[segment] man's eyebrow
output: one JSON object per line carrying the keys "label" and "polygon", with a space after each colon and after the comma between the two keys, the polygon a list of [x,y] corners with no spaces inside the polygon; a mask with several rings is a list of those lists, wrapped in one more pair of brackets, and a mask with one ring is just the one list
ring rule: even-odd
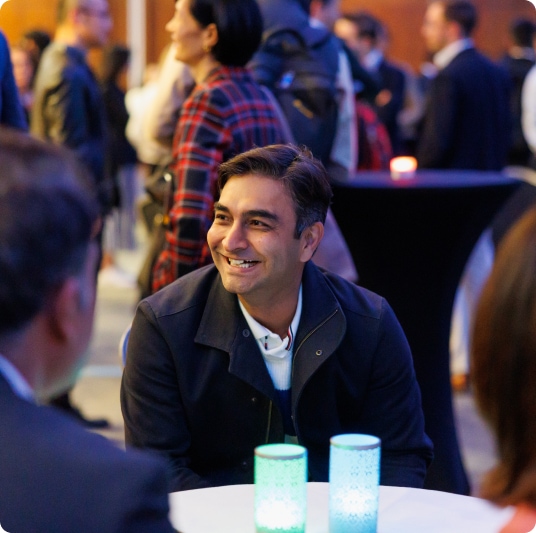
{"label": "man's eyebrow", "polygon": [[229,209],[225,206],[219,202],[215,202],[214,205],[214,211],[218,210],[219,211],[223,211],[227,213],[229,213]]}
{"label": "man's eyebrow", "polygon": [[[249,210],[243,213],[242,216],[247,218],[256,217],[263,218],[275,221],[279,221],[279,217],[275,214],[267,210],[259,209],[252,209],[254,210]],[[222,211],[226,213],[230,213],[229,208],[219,202],[214,202],[214,211]]]}
{"label": "man's eyebrow", "polygon": [[275,221],[279,221],[279,217],[275,214],[269,211],[260,209],[255,209],[257,210],[250,210],[245,212],[243,216],[250,218],[250,217],[254,217],[263,218]]}

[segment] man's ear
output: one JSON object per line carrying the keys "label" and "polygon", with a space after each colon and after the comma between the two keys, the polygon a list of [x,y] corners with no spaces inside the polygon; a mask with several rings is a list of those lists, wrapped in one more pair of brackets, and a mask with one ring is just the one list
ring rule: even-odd
{"label": "man's ear", "polygon": [[317,221],[303,231],[301,236],[302,244],[302,249],[300,259],[304,263],[311,259],[322,239],[324,234],[324,226],[321,222]]}
{"label": "man's ear", "polygon": [[77,334],[77,325],[79,320],[82,297],[82,290],[80,280],[71,276],[57,289],[51,297],[50,305],[47,306],[48,322],[50,329],[50,333],[59,341],[71,341]]}

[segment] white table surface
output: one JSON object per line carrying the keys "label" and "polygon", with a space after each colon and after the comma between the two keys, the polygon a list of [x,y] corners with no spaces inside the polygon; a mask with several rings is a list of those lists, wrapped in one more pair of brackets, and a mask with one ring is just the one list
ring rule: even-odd
{"label": "white table surface", "polygon": [[[481,499],[441,492],[416,489],[381,486],[380,491],[378,533],[495,533],[512,517],[513,508],[500,509]],[[254,533],[254,485],[235,485],[229,486],[172,493],[170,499],[172,524],[182,533]],[[329,485],[325,483],[309,483],[306,533],[328,533],[328,495]]]}

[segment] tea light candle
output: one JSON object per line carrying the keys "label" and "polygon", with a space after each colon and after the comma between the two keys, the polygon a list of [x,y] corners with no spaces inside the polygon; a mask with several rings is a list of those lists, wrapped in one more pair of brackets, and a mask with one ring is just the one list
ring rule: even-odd
{"label": "tea light candle", "polygon": [[380,439],[374,436],[358,434],[345,434],[332,437],[330,451],[329,490],[329,513],[330,533],[376,533],[377,527],[377,516],[379,492],[380,454]]}
{"label": "tea light candle", "polygon": [[255,452],[255,524],[257,533],[304,533],[305,529],[307,496],[306,491],[307,469],[307,450],[301,446],[290,444],[272,444],[256,447]]}
{"label": "tea light candle", "polygon": [[390,165],[391,177],[394,179],[409,179],[414,177],[417,166],[417,161],[414,157],[408,156],[400,156],[394,158],[390,160]]}

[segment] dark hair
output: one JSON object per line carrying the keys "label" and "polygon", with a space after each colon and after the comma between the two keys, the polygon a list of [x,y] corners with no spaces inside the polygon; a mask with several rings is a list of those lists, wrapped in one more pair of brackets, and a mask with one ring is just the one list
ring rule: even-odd
{"label": "dark hair", "polygon": [[444,15],[446,20],[458,23],[466,37],[470,36],[477,23],[477,12],[475,7],[472,3],[465,0],[440,0],[444,7]]}
{"label": "dark hair", "polygon": [[69,277],[81,273],[98,214],[98,205],[86,175],[70,151],[51,144],[46,144],[27,135],[7,128],[0,128],[0,229],[0,335],[14,333],[26,324],[44,307],[47,297]]}
{"label": "dark hair", "polygon": [[128,63],[130,56],[130,50],[122,45],[116,44],[107,47],[104,49],[103,54],[101,74],[101,80],[106,83],[116,82],[119,75],[123,69]]}
{"label": "dark hair", "polygon": [[472,345],[472,365],[471,370],[476,402],[483,416],[490,426],[497,440],[498,464],[484,479],[481,490],[483,496],[500,504],[516,504],[523,502],[536,506],[536,449],[534,442],[536,429],[536,208],[532,208],[514,225],[501,242],[492,272],[485,286],[477,308]]}
{"label": "dark hair", "polygon": [[36,29],[25,32],[22,39],[33,42],[41,54],[45,48],[49,45],[51,41],[51,37],[49,33],[43,30]]}
{"label": "dark hair", "polygon": [[206,27],[210,24],[215,24],[218,32],[218,42],[212,49],[212,53],[216,60],[226,66],[245,66],[259,46],[262,38],[263,24],[261,12],[255,0],[190,0],[190,13],[202,27]]}
{"label": "dark hair", "polygon": [[300,148],[290,145],[271,145],[263,148],[255,148],[236,156],[220,165],[218,171],[218,187],[220,192],[231,177],[252,174],[271,178],[282,183],[289,193],[293,201],[297,218],[295,233],[295,237],[299,238],[304,229],[319,221],[324,223],[332,196],[332,192],[327,173],[321,162],[313,157],[312,153],[307,148]]}
{"label": "dark hair", "polygon": [[510,28],[510,34],[515,45],[522,47],[532,48],[533,44],[533,40],[536,29],[536,25],[530,20],[523,18],[517,18],[512,21]]}
{"label": "dark hair", "polygon": [[382,30],[380,22],[371,14],[365,11],[358,11],[358,12],[342,14],[342,18],[354,24],[357,28],[359,38],[367,38],[374,42],[381,36]]}

